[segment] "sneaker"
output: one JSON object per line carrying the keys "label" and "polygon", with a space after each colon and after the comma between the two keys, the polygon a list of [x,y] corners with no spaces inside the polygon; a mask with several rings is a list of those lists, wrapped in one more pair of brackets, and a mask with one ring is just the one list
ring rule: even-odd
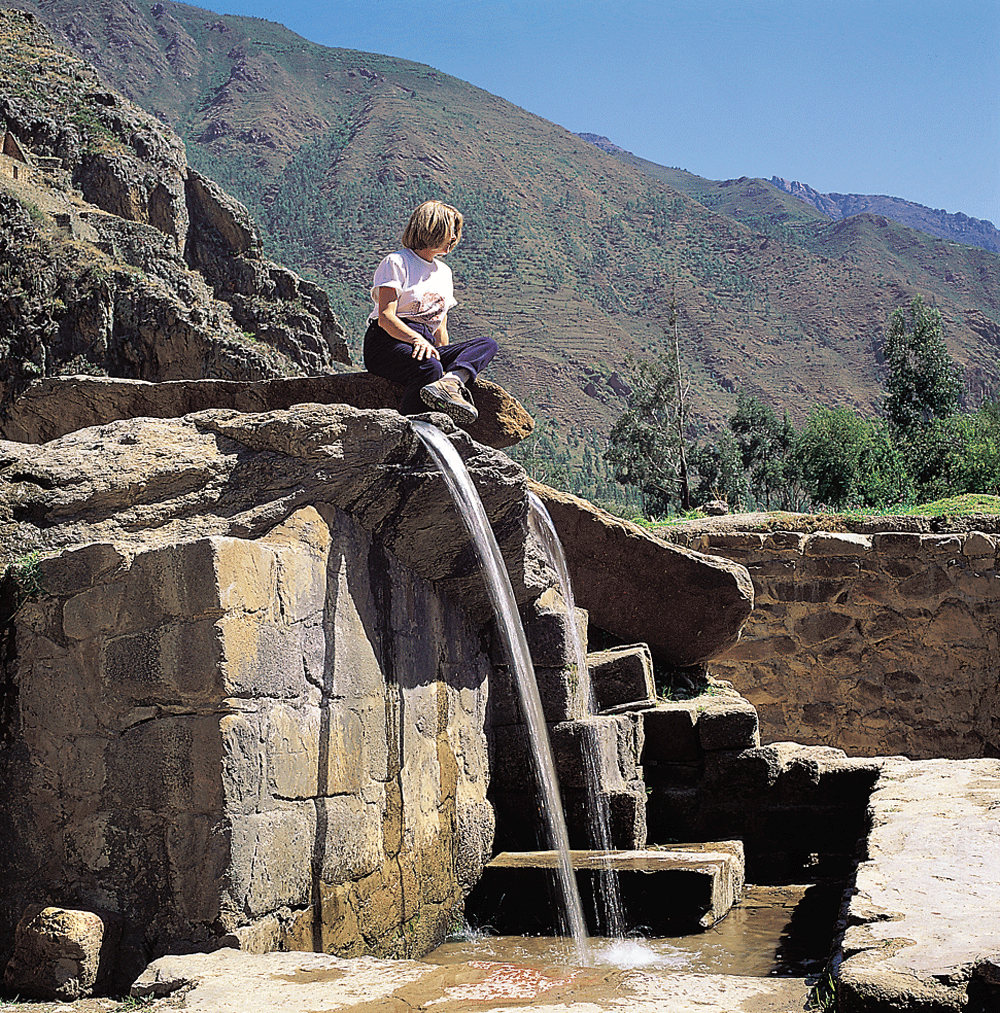
{"label": "sneaker", "polygon": [[443,377],[424,386],[420,391],[421,400],[433,410],[440,411],[448,415],[458,424],[468,424],[476,421],[479,414],[475,407],[471,396],[466,386],[457,378]]}

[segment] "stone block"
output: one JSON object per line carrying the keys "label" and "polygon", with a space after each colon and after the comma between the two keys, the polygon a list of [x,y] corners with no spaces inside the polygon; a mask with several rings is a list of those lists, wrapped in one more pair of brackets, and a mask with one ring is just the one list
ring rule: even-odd
{"label": "stone block", "polygon": [[706,751],[725,750],[738,750],[754,748],[760,745],[758,717],[755,708],[744,700],[733,700],[710,705],[698,714],[697,727],[701,748]]}
{"label": "stone block", "polygon": [[63,604],[63,630],[69,639],[87,640],[99,635],[112,633],[116,628],[125,590],[123,583],[117,582],[106,584],[101,584],[75,595]]}
{"label": "stone block", "polygon": [[310,902],[314,851],[324,843],[317,840],[317,816],[313,802],[297,804],[285,810],[237,816],[232,821],[231,838],[232,844],[227,897],[223,898],[224,916],[238,924],[246,917],[258,918],[283,907],[301,907]]}
{"label": "stone block", "polygon": [[997,539],[982,532],[974,531],[966,537],[962,546],[962,554],[967,557],[994,557],[997,552],[998,543]]}
{"label": "stone block", "polygon": [[839,556],[819,556],[810,560],[810,569],[814,576],[821,579],[848,581],[854,580],[862,574],[861,564],[858,559]]}
{"label": "stone block", "polygon": [[589,654],[587,659],[595,707],[598,712],[614,711],[631,705],[652,706],[655,702],[652,659],[648,646],[644,644],[637,644]]}
{"label": "stone block", "polygon": [[640,713],[626,713],[616,716],[619,770],[623,779],[628,782],[642,779],[641,759],[645,740],[645,734]]}
{"label": "stone block", "polygon": [[[653,934],[669,935],[711,926],[726,915],[742,893],[744,877],[743,849],[739,840],[664,848],[656,851],[631,850],[613,854],[609,863],[617,874],[623,902],[627,930],[642,926]],[[484,870],[483,878],[467,900],[466,910],[473,924],[488,924],[492,931],[503,933],[548,933],[555,929],[553,904],[539,904],[539,898],[547,896],[556,868],[557,857],[552,851],[499,854]],[[592,896],[600,875],[608,869],[608,856],[590,851],[572,851],[570,858],[585,900],[584,909],[591,919],[590,932],[603,928],[594,922]]]}
{"label": "stone block", "polygon": [[823,643],[844,635],[853,627],[854,621],[850,616],[840,613],[829,611],[821,611],[807,614],[796,623],[796,633],[804,645],[812,646]]}
{"label": "stone block", "polygon": [[[264,542],[232,538],[212,538],[211,543],[214,556],[214,577],[218,592],[218,605],[227,611],[277,614],[276,603],[278,599],[277,562],[274,551]],[[304,556],[301,560],[301,569],[306,569]]]}
{"label": "stone block", "polygon": [[212,618],[189,622],[177,622],[105,639],[100,646],[99,671],[111,707],[148,703],[175,704],[219,699],[222,694],[223,633]]}
{"label": "stone block", "polygon": [[93,543],[79,548],[64,551],[55,556],[42,558],[39,562],[39,571],[42,585],[48,594],[58,596],[73,594],[89,589],[124,565],[125,557],[116,547],[108,543]]}
{"label": "stone block", "polygon": [[765,535],[751,532],[710,532],[707,537],[706,549],[711,550],[758,550],[763,547],[765,540]]}
{"label": "stone block", "polygon": [[569,616],[565,603],[558,593],[550,589],[531,605],[521,610],[521,617],[532,662],[537,667],[574,669],[578,667],[578,655],[586,655],[587,612],[578,608],[573,618]]}
{"label": "stone block", "polygon": [[623,782],[618,759],[618,721],[613,717],[592,717],[586,719],[561,723],[550,727],[549,732],[558,779],[562,787],[587,788],[589,784],[605,791],[620,788]]}
{"label": "stone block", "polygon": [[223,611],[220,602],[220,591],[216,576],[216,539],[205,538],[193,542],[171,545],[141,553],[134,558],[124,579],[125,590],[118,618],[118,632],[125,633],[142,631],[179,619],[193,620],[219,617]]}
{"label": "stone block", "polygon": [[301,627],[278,624],[261,615],[239,613],[224,616],[216,621],[223,654],[221,669],[224,696],[247,697],[293,698],[305,694],[304,632]]}
{"label": "stone block", "polygon": [[[589,681],[580,681],[577,668],[556,668],[534,667],[535,680],[546,722],[553,723],[584,718],[590,713]],[[519,684],[508,665],[498,665],[493,668],[490,679],[491,722],[498,725],[516,724],[524,721]]]}
{"label": "stone block", "polygon": [[357,793],[370,775],[365,764],[366,742],[360,716],[343,701],[333,700],[321,707],[279,704],[271,709],[266,730],[266,748],[269,789],[274,796],[286,799],[300,799]]}
{"label": "stone block", "polygon": [[872,546],[875,551],[888,555],[911,556],[919,555],[922,537],[919,533],[909,532],[881,532],[872,535]]}
{"label": "stone block", "polygon": [[311,855],[324,883],[335,883],[358,879],[369,875],[378,869],[385,857],[382,833],[383,814],[381,805],[363,803],[359,798],[347,795],[325,799],[317,803],[316,834],[311,844]]}
{"label": "stone block", "polygon": [[210,714],[165,716],[138,724],[126,730],[112,742],[106,753],[107,775],[105,794],[109,805],[127,807],[128,811],[141,810],[157,813],[173,812],[222,813],[224,804],[222,780],[222,740],[219,716]]}
{"label": "stone block", "polygon": [[259,811],[265,804],[265,794],[263,790],[266,784],[264,742],[261,717],[255,708],[250,712],[239,712],[223,716],[219,723],[223,754],[222,763],[222,777],[228,810],[232,813]]}
{"label": "stone block", "polygon": [[906,599],[933,599],[952,590],[952,580],[947,571],[939,566],[931,566],[916,573],[901,583],[897,589],[900,596]]}
{"label": "stone block", "polygon": [[773,531],[766,535],[764,545],[768,550],[781,551],[791,551],[797,554],[801,554],[807,539],[805,534],[793,531]]}
{"label": "stone block", "polygon": [[641,758],[643,769],[649,769],[667,764],[698,762],[701,758],[702,752],[698,736],[696,717],[693,707],[685,703],[659,703],[656,708],[642,713],[641,718],[644,729],[645,740]]}
{"label": "stone block", "polygon": [[643,764],[643,774],[645,783],[650,786],[689,786],[697,784],[701,781],[704,774],[704,769],[702,763],[672,763],[651,761]]}
{"label": "stone block", "polygon": [[115,951],[121,932],[121,919],[114,915],[51,906],[45,907],[35,906],[26,910],[16,928],[14,950],[4,972],[3,981],[6,988],[19,997],[43,1000],[72,1001],[92,995],[106,983],[115,958]]}
{"label": "stone block", "polygon": [[863,556],[869,554],[873,547],[873,541],[871,536],[845,533],[816,532],[806,539],[803,552],[808,556]]}
{"label": "stone block", "polygon": [[936,555],[955,557],[962,554],[963,538],[960,534],[947,534],[945,535],[921,535],[921,546],[924,551]]}

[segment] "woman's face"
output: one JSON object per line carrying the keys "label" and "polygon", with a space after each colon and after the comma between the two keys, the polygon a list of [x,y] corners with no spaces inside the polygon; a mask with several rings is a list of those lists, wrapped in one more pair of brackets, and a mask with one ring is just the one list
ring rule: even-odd
{"label": "woman's face", "polygon": [[432,260],[436,257],[442,256],[448,253],[453,249],[457,242],[457,237],[453,231],[450,238],[440,246],[414,251],[425,260]]}

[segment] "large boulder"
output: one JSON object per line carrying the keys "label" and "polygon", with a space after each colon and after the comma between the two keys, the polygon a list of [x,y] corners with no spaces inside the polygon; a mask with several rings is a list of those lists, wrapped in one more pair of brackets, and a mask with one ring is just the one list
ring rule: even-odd
{"label": "large boulder", "polygon": [[[26,911],[16,929],[14,951],[4,971],[3,982],[7,989],[17,995],[36,999],[70,1001],[90,995],[107,983],[121,930],[120,918],[115,915],[49,906],[42,908],[36,905]],[[129,982],[118,982],[119,988]]]}
{"label": "large boulder", "polygon": [[[252,382],[205,380],[155,383],[88,376],[54,377],[37,380],[0,415],[0,434],[4,439],[41,444],[76,430],[130,417],[175,418],[211,408],[229,408],[244,412],[262,412],[289,408],[296,403],[345,404],[361,409],[395,408],[401,398],[402,388],[370,373],[344,373],[313,377],[301,377]],[[534,422],[519,402],[498,385],[478,378],[473,387],[481,418],[466,428],[470,435],[481,444],[499,449],[513,445],[531,433]]]}
{"label": "large boulder", "polygon": [[[492,609],[477,557],[443,478],[411,423],[395,411],[311,404],[251,414],[216,408],[177,419],[129,419],[77,431],[42,445],[0,442],[0,616],[4,641],[0,672],[0,967],[13,945],[14,919],[31,903],[50,900],[112,909],[123,916],[123,946],[148,954],[232,944],[255,951],[295,948],[349,954],[411,955],[442,942],[491,850],[494,813],[486,798],[489,765],[485,727],[492,664],[487,652]],[[552,581],[525,529],[526,475],[511,459],[470,439],[442,415],[431,415],[470,470],[505,558],[518,605],[533,603]]]}
{"label": "large boulder", "polygon": [[681,668],[705,662],[735,643],[753,608],[753,587],[748,571],[737,563],[672,545],[578,497],[532,482],[531,488],[548,509],[565,550],[577,604],[589,611],[591,623],[628,642],[646,641],[656,659]]}

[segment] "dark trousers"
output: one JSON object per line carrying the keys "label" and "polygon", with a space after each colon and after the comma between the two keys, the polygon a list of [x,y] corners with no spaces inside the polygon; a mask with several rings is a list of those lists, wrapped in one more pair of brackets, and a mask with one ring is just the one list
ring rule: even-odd
{"label": "dark trousers", "polygon": [[[371,321],[365,335],[363,350],[364,365],[368,371],[405,387],[404,395],[399,407],[400,413],[408,415],[423,413],[429,410],[419,397],[419,389],[456,367],[468,370],[472,380],[492,360],[498,349],[497,341],[489,337],[476,338],[439,347],[440,361],[430,356],[419,361],[412,356],[413,346],[390,335],[375,321]],[[426,326],[407,320],[407,325],[433,343],[433,334]]]}

